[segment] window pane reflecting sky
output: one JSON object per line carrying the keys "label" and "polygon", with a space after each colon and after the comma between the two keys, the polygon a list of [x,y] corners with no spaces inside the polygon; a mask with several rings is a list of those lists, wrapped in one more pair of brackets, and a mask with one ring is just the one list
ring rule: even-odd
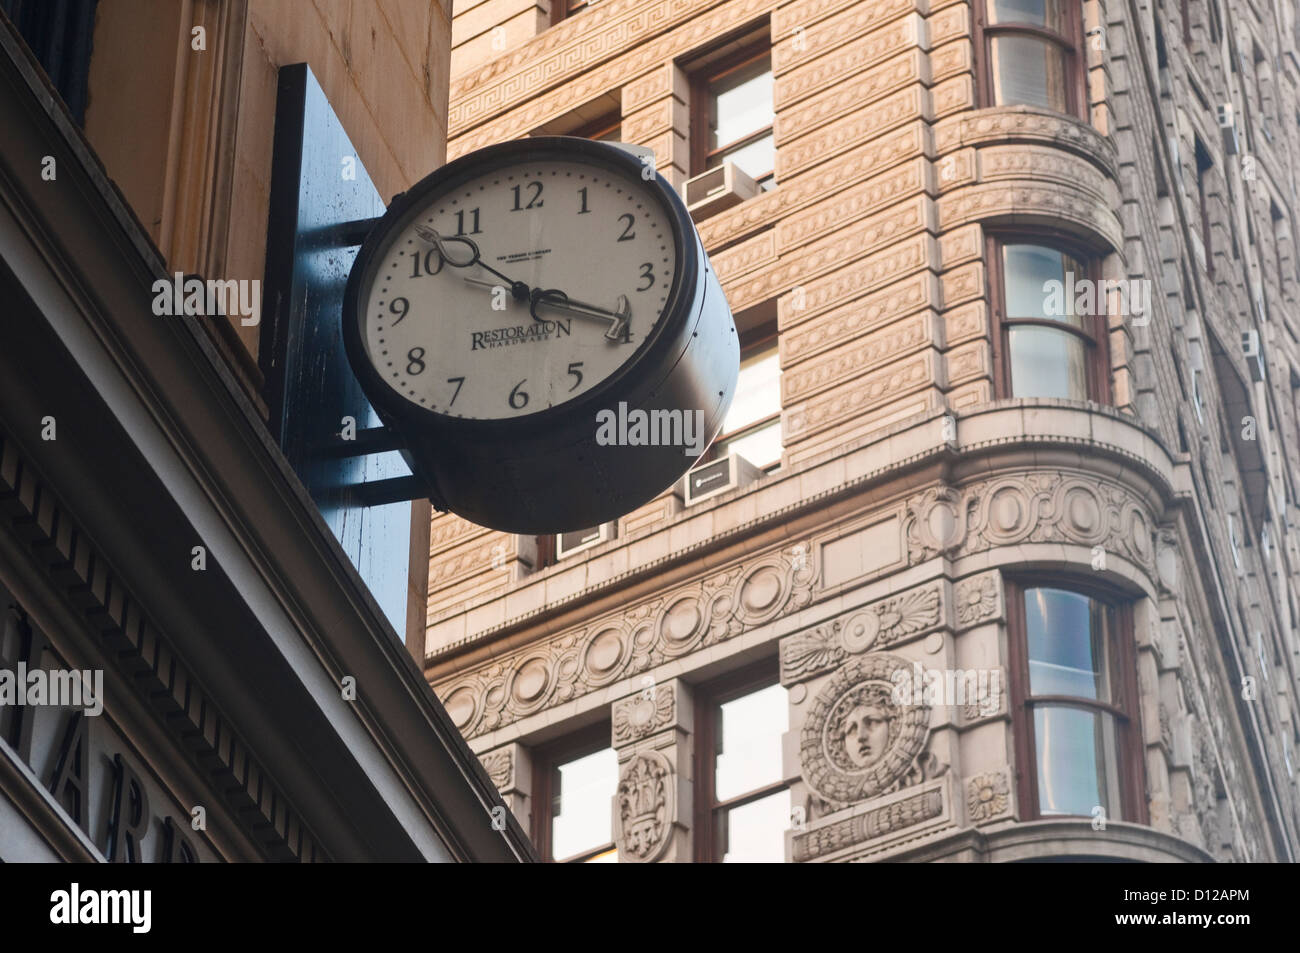
{"label": "window pane reflecting sky", "polygon": [[721,705],[715,780],[715,799],[723,801],[781,779],[781,736],[788,728],[788,708],[785,688],[777,684]]}
{"label": "window pane reflecting sky", "polygon": [[562,859],[612,841],[612,801],[617,785],[617,758],[613,748],[607,748],[557,766],[557,788],[553,796],[552,857]]}

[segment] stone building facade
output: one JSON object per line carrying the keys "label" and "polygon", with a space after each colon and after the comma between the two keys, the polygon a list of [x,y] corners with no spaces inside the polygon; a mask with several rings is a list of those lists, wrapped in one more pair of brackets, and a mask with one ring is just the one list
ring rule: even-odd
{"label": "stone building facade", "polygon": [[[455,0],[448,156],[535,133],[599,134],[655,149],[659,171],[677,186],[733,157],[760,185],[750,196],[696,220],[755,363],[773,347],[780,374],[741,370],[779,406],[758,478],[687,504],[678,487],[621,519],[592,545],[557,559],[548,540],[512,538],[442,514],[433,518],[425,675],[545,858],[671,862],[728,859],[803,861],[1077,859],[1295,861],[1300,842],[1295,766],[1300,746],[1300,260],[1295,247],[1300,49],[1295,3],[1218,0],[605,0],[552,11],[544,0]],[[739,147],[720,131],[741,124]]]}

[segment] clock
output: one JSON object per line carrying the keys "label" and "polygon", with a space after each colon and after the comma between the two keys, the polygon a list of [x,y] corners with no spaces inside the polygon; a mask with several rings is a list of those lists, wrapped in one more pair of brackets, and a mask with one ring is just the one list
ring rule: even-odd
{"label": "clock", "polygon": [[718,431],[736,388],[740,347],[730,310],[684,203],[646,158],[618,145],[568,137],[539,137],[490,146],[449,163],[397,197],[363,242],[346,284],[343,321],[344,346],[362,388],[436,506],[490,528],[526,535],[575,531],[608,522],[657,496],[691,467]]}

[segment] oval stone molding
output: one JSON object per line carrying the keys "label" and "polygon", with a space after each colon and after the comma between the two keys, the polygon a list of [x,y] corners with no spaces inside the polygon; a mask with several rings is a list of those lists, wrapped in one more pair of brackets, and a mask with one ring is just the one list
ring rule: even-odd
{"label": "oval stone molding", "polygon": [[786,550],[775,550],[742,565],[732,565],[695,582],[608,613],[583,626],[477,666],[435,686],[455,725],[467,739],[504,727],[548,707],[564,703],[661,664],[731,638],[810,604],[818,570],[813,548],[807,540],[792,547],[787,540]]}

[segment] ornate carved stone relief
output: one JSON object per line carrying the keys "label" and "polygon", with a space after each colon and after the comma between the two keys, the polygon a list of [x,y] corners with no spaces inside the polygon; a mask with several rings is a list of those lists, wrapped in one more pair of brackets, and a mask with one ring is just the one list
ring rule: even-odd
{"label": "ornate carved stone relief", "polygon": [[639,741],[673,725],[676,716],[675,690],[673,684],[651,686],[630,697],[615,702],[612,707],[612,739],[615,747],[620,747]]}
{"label": "ornate carved stone relief", "polygon": [[644,751],[636,754],[622,769],[616,796],[615,841],[621,860],[629,862],[652,862],[660,857],[669,841],[675,816],[675,794],[672,768],[666,756],[656,751]]}
{"label": "ornate carved stone relief", "polygon": [[508,747],[487,752],[480,756],[480,760],[490,779],[499,791],[505,791],[510,785],[513,778],[513,768],[514,764],[512,750]]}
{"label": "ornate carved stone relief", "polygon": [[777,549],[746,564],[729,566],[696,582],[607,614],[544,642],[521,648],[440,683],[435,689],[456,726],[467,739],[501,728],[543,709],[572,700],[668,661],[735,637],[752,628],[809,605],[817,572],[816,559],[806,557],[812,547],[805,541],[802,557],[794,558]]}
{"label": "ornate carved stone relief", "polygon": [[968,819],[973,825],[1010,815],[1010,801],[1009,784],[1006,774],[1000,770],[972,777],[967,784],[967,799]]}
{"label": "ornate carved stone relief", "polygon": [[782,683],[787,685],[813,677],[835,667],[849,657],[896,644],[911,636],[923,633],[944,623],[946,615],[943,610],[943,586],[941,582],[933,582],[867,605],[804,632],[797,633],[782,640],[780,650]]}
{"label": "ornate carved stone relief", "polygon": [[795,862],[809,861],[833,852],[919,825],[944,815],[944,800],[942,787],[933,787],[849,818],[833,822],[804,834],[796,834],[793,839],[793,858]]}
{"label": "ornate carved stone relief", "polygon": [[904,519],[909,564],[917,564],[944,552],[957,556],[1028,542],[1058,542],[1101,547],[1108,552],[1126,557],[1149,572],[1154,572],[1154,520],[1144,501],[1126,487],[1094,475],[1057,471],[1032,471],[1005,475],[957,488],[946,486],[932,487],[907,502]]}
{"label": "ornate carved stone relief", "polygon": [[931,708],[924,704],[899,705],[894,698],[894,672],[902,672],[911,678],[912,662],[893,655],[876,653],[846,662],[818,692],[800,733],[800,756],[802,775],[814,795],[832,810],[940,775],[946,768],[931,756],[922,757],[929,734]]}
{"label": "ornate carved stone relief", "polygon": [[965,629],[999,617],[999,583],[995,573],[988,573],[959,581],[954,590],[955,613],[958,630]]}

